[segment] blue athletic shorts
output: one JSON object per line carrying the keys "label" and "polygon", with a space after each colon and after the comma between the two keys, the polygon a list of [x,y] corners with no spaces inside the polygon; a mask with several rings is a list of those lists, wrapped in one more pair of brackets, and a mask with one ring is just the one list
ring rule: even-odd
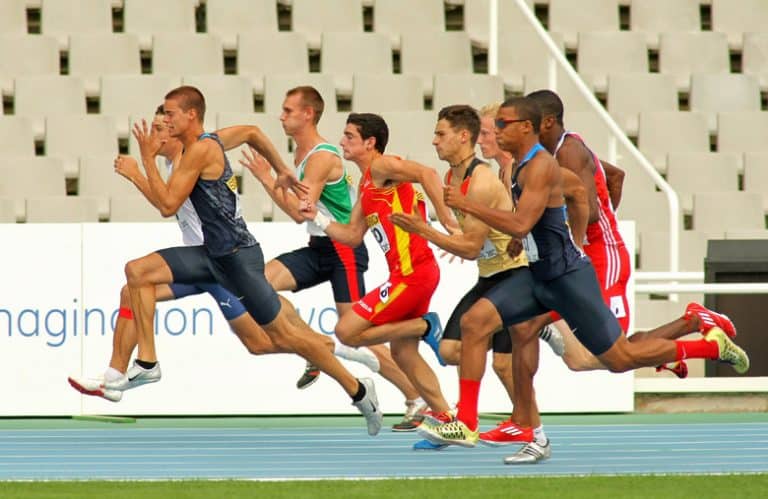
{"label": "blue athletic shorts", "polygon": [[365,243],[353,248],[334,241],[327,237],[312,236],[308,246],[281,255],[276,257],[291,273],[297,284],[296,292],[328,281],[332,284],[335,303],[353,303],[361,299],[365,294],[365,286],[363,275],[368,267],[368,256]]}
{"label": "blue athletic shorts", "polygon": [[235,319],[247,312],[240,300],[233,294],[217,283],[190,284],[172,283],[170,287],[176,299],[199,294],[206,292],[214,298],[227,321]]}
{"label": "blue athletic shorts", "polygon": [[621,328],[615,316],[604,302],[594,269],[588,261],[583,266],[551,280],[545,281],[536,280],[527,268],[521,268],[485,295],[494,305],[502,318],[505,326],[514,325],[555,309],[568,324],[579,341],[593,354],[597,356],[607,351],[616,341],[622,333]]}

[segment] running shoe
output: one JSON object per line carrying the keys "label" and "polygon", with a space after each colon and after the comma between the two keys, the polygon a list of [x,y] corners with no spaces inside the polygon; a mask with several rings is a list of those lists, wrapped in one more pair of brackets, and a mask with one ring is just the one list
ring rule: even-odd
{"label": "running shoe", "polygon": [[514,454],[504,458],[503,462],[508,465],[529,464],[533,464],[551,458],[551,445],[548,438],[544,445],[537,444],[535,441],[528,443],[522,447]]}
{"label": "running shoe", "polygon": [[539,338],[547,343],[555,354],[556,355],[562,357],[564,354],[565,349],[564,340],[560,331],[555,327],[551,325],[546,325],[539,332]]}
{"label": "running shoe", "polygon": [[733,323],[727,315],[715,312],[697,303],[692,302],[687,305],[684,316],[685,320],[691,320],[694,315],[698,317],[700,326],[699,330],[705,336],[711,329],[716,327],[722,329],[725,334],[730,338],[734,338],[737,333],[736,329]]}
{"label": "running shoe", "polygon": [[297,382],[295,386],[299,389],[304,389],[310,386],[316,382],[319,377],[321,373],[320,369],[311,364],[312,363],[307,362],[306,367],[304,372]]}
{"label": "running shoe", "polygon": [[426,439],[424,439],[417,442],[412,446],[413,450],[432,451],[439,451],[444,449],[448,447],[448,444],[437,444],[433,443]]}
{"label": "running shoe", "polygon": [[106,381],[102,384],[106,389],[123,391],[137,387],[146,384],[160,381],[161,377],[161,371],[158,361],[152,369],[146,369],[140,366],[134,361],[133,365],[129,368],[125,375],[115,380]]}
{"label": "running shoe", "polygon": [[475,447],[479,438],[479,433],[468,428],[465,423],[459,420],[454,420],[450,422],[436,425],[429,424],[426,420],[417,430],[421,435],[434,444],[442,444],[457,445],[465,447]]}
{"label": "running shoe", "polygon": [[436,425],[453,421],[456,417],[457,409],[454,407],[446,411],[438,413],[434,411],[428,410],[423,413],[423,419],[422,424],[425,423],[432,425]]}
{"label": "running shoe", "polygon": [[374,353],[369,349],[365,347],[357,348],[350,347],[339,343],[335,345],[334,355],[342,359],[348,360],[360,363],[364,365],[373,372],[376,373],[380,371],[380,362]]}
{"label": "running shoe", "polygon": [[85,395],[93,396],[97,396],[113,402],[119,402],[123,395],[122,391],[116,390],[111,390],[104,387],[104,382],[103,378],[84,378],[68,377],[68,381],[71,386],[79,392]]}
{"label": "running shoe", "polygon": [[443,335],[443,331],[440,319],[437,313],[433,312],[429,312],[421,317],[428,323],[428,331],[422,336],[422,340],[428,344],[435,354],[441,366],[445,366],[447,365],[439,353],[439,345]]}
{"label": "running shoe", "polygon": [[675,374],[678,378],[683,379],[688,376],[688,370],[687,365],[684,360],[677,361],[668,363],[656,367],[656,372],[660,372],[663,370],[667,370]]}
{"label": "running shoe", "polygon": [[353,402],[353,404],[361,413],[365,417],[367,425],[367,431],[370,436],[374,436],[378,434],[382,426],[383,420],[383,416],[380,409],[374,384],[372,379],[368,378],[361,378],[357,381],[364,385],[366,392],[364,397],[359,402]]}
{"label": "running shoe", "polygon": [[723,330],[718,327],[712,327],[705,336],[705,340],[717,342],[719,353],[719,360],[731,365],[738,374],[743,374],[749,369],[750,363],[748,356],[742,349],[733,342]]}
{"label": "running shoe", "polygon": [[517,425],[511,418],[499,423],[496,428],[484,432],[479,435],[480,442],[489,446],[502,446],[512,444],[528,443],[534,440],[533,429],[529,427],[524,427]]}
{"label": "running shoe", "polygon": [[417,401],[411,400],[406,400],[406,406],[407,408],[402,421],[392,426],[392,431],[399,432],[406,432],[415,431],[424,419],[424,412],[428,410],[428,405],[422,400]]}

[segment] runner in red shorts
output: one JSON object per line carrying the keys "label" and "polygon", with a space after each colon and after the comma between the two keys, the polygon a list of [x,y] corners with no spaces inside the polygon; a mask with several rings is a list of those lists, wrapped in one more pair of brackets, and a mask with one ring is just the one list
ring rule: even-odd
{"label": "runner in red shorts", "polygon": [[419,341],[423,339],[432,348],[440,363],[445,365],[438,352],[442,329],[438,315],[428,311],[432,295],[439,281],[439,267],[426,240],[395,227],[388,217],[394,213],[416,213],[426,221],[426,206],[421,193],[415,190],[412,182],[421,183],[436,208],[438,217],[444,226],[459,227],[442,198],[442,184],[435,170],[414,162],[383,154],[388,138],[388,128],[383,119],[375,114],[352,113],[348,118],[341,144],[345,159],[355,162],[361,170],[360,196],[352,209],[350,221],[346,224],[331,221],[308,202],[302,208],[303,217],[312,221],[334,240],[353,247],[360,244],[369,229],[385,255],[391,273],[387,281],[355,303],[352,309],[341,316],[335,330],[336,336],[345,344],[356,347],[379,344],[389,341],[393,357],[435,414],[448,414],[449,407],[440,390],[438,379],[418,351]]}

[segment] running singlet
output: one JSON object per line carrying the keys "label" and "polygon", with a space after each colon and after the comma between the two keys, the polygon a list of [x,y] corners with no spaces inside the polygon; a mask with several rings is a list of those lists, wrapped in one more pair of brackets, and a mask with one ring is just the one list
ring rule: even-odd
{"label": "running singlet", "polygon": [[361,207],[368,226],[377,242],[384,252],[392,276],[407,276],[413,273],[416,267],[425,263],[437,264],[433,253],[428,245],[427,240],[415,234],[411,234],[396,226],[388,219],[391,213],[402,213],[411,214],[417,211],[423,220],[426,221],[426,206],[421,193],[414,189],[413,185],[407,182],[401,183],[394,187],[376,188],[368,168],[364,174],[361,184]]}
{"label": "running singlet", "polygon": [[[338,180],[327,182],[324,186],[317,204],[317,210],[333,220],[342,223],[349,223],[353,202],[356,198],[356,193],[350,178],[343,167],[342,175]],[[341,158],[341,154],[336,146],[326,143],[320,143],[310,150],[297,167],[297,174],[299,181],[304,179],[306,165],[310,156],[319,151],[331,152]],[[311,222],[307,224],[307,229],[310,235],[324,237],[328,236],[315,224]]]}
{"label": "running singlet", "polygon": [[[190,199],[188,197],[181,206],[176,214],[177,221],[182,233],[183,243],[188,246],[195,246],[204,244],[202,228],[200,219]],[[174,163],[170,160],[166,160],[166,167],[168,175],[172,173]]]}
{"label": "running singlet", "polygon": [[[491,228],[477,259],[478,268],[480,277],[489,277],[509,269],[527,265],[527,259],[524,251],[514,259],[506,252],[511,236]],[[472,175],[477,165],[485,163],[474,157],[465,174],[460,188],[463,195],[467,195]],[[461,228],[464,229],[465,216],[463,212],[454,209],[453,211]],[[446,184],[450,185],[453,170],[449,170],[446,176]]]}
{"label": "running singlet", "polygon": [[622,279],[622,263],[629,260],[624,242],[619,231],[614,209],[611,202],[607,186],[605,171],[599,159],[586,145],[581,137],[577,134],[566,130],[559,140],[555,150],[555,157],[568,135],[582,142],[592,156],[596,167],[594,175],[594,179],[598,201],[599,217],[597,221],[590,223],[587,227],[585,252],[589,255],[596,267],[604,268],[604,282],[601,282],[606,290]]}
{"label": "running singlet", "polygon": [[221,148],[224,161],[224,169],[220,178],[215,180],[198,179],[189,197],[201,221],[203,234],[206,248],[209,254],[214,257],[230,254],[241,248],[253,246],[257,243],[254,237],[248,230],[240,210],[236,179],[233,174],[222,144],[217,135],[210,133],[202,133],[197,140],[210,139],[215,140]]}
{"label": "running singlet", "polygon": [[[573,270],[580,268],[589,261],[573,242],[567,223],[566,205],[544,209],[543,214],[523,240],[523,245],[528,257],[530,269],[535,279],[542,281],[552,280]],[[513,174],[512,181],[512,196],[515,206],[519,200],[523,191],[517,182],[520,172],[538,152],[545,149],[538,142],[529,151],[520,162]]]}

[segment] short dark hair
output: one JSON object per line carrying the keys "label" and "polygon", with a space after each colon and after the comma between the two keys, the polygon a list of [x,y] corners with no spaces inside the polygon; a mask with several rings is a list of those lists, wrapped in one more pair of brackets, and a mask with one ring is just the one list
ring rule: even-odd
{"label": "short dark hair", "polygon": [[155,112],[156,117],[158,115],[164,115],[164,108],[163,104],[158,105]]}
{"label": "short dark hair", "polygon": [[286,97],[298,94],[300,95],[304,106],[312,108],[315,113],[314,124],[318,123],[324,111],[324,101],[318,90],[311,86],[299,86],[289,89],[286,93]]}
{"label": "short dark hair", "polygon": [[195,87],[191,86],[181,86],[172,90],[166,94],[165,99],[177,99],[182,110],[187,111],[192,108],[197,112],[200,123],[203,123],[206,109],[205,99],[201,91]]}
{"label": "short dark hair", "polygon": [[451,105],[441,109],[438,114],[438,120],[446,120],[453,129],[461,129],[469,131],[471,135],[471,140],[473,147],[476,143],[479,135],[481,124],[480,118],[476,110],[472,107],[468,105]]}
{"label": "short dark hair", "polygon": [[540,109],[542,116],[546,116],[551,115],[555,116],[557,123],[563,126],[564,110],[563,103],[559,96],[553,91],[546,89],[542,89],[530,93],[526,96],[536,102]]}
{"label": "short dark hair", "polygon": [[517,112],[519,118],[523,120],[527,120],[531,121],[532,126],[534,133],[538,135],[541,123],[542,115],[539,107],[535,100],[528,97],[510,97],[502,103],[501,108],[514,107]]}
{"label": "short dark hair", "polygon": [[379,115],[371,113],[351,113],[348,117],[346,123],[356,126],[362,138],[367,139],[373,136],[376,140],[375,145],[376,150],[383,154],[388,143],[389,133],[388,127],[384,119]]}

